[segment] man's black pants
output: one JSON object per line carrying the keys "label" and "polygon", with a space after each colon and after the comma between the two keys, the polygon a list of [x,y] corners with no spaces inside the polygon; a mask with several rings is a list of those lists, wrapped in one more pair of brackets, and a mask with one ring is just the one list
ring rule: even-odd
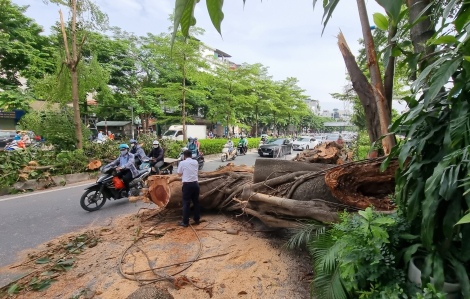
{"label": "man's black pants", "polygon": [[130,189],[129,185],[133,178],[132,176],[132,172],[128,169],[122,169],[117,175],[123,182],[125,187],[125,191],[129,193]]}
{"label": "man's black pants", "polygon": [[191,202],[193,203],[194,211],[194,221],[199,223],[200,217],[200,213],[199,196],[200,188],[198,182],[194,182],[190,183],[183,183],[182,191],[183,195],[183,224],[189,224],[190,206]]}

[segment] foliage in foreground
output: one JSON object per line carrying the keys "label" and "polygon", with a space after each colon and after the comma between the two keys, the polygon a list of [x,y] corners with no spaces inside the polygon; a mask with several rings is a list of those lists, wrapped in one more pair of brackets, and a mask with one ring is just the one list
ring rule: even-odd
{"label": "foliage in foreground", "polygon": [[326,227],[316,223],[305,224],[290,241],[291,248],[302,244],[301,239],[305,240],[314,263],[315,277],[311,284],[312,296],[319,299],[376,298],[441,298],[442,294],[438,293],[432,286],[428,286],[422,294],[417,288],[406,283],[405,272],[405,266],[411,258],[410,250],[401,250],[401,248],[407,248],[410,243],[410,226],[401,214],[383,215],[368,208],[355,214],[341,213],[339,223]]}

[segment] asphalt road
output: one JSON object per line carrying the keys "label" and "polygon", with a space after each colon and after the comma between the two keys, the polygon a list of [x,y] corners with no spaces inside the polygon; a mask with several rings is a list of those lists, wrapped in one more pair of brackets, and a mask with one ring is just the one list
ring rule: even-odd
{"label": "asphalt road", "polygon": [[[16,262],[16,253],[26,249],[33,248],[52,239],[67,233],[79,230],[86,227],[109,225],[113,219],[136,212],[142,207],[149,206],[141,202],[129,203],[127,199],[106,202],[101,210],[94,212],[87,212],[80,208],[79,200],[86,186],[94,182],[90,181],[44,191],[38,191],[26,194],[4,196],[0,197],[0,267]],[[259,157],[257,153],[251,153],[244,156],[238,156],[235,161],[231,160],[223,163],[219,160],[205,163],[203,171],[212,171],[232,161],[237,165],[254,165],[256,159],[273,159]],[[0,276],[0,286],[5,278]],[[289,155],[281,159],[290,159]]]}

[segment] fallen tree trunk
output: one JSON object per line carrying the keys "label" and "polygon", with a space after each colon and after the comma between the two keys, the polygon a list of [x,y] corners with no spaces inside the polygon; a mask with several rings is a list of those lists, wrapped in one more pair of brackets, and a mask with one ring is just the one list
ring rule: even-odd
{"label": "fallen tree trunk", "polygon": [[[395,160],[391,163],[388,170],[382,173],[379,169],[382,158],[358,163],[350,163],[318,171],[300,171],[284,174],[271,178],[267,177],[264,181],[254,183],[253,167],[241,166],[229,166],[215,172],[205,173],[200,173],[199,177],[200,191],[200,205],[207,209],[220,209],[230,211],[238,211],[255,216],[270,226],[279,227],[295,227],[298,219],[311,219],[323,222],[333,222],[337,220],[337,212],[345,210],[356,211],[372,205],[379,211],[389,211],[394,209],[388,196],[394,192],[394,173],[398,165]],[[182,185],[181,178],[175,175],[168,176],[151,176],[148,181],[149,189],[144,191],[144,196],[162,208],[180,208],[182,201]],[[300,162],[284,161],[284,166],[288,168]]]}

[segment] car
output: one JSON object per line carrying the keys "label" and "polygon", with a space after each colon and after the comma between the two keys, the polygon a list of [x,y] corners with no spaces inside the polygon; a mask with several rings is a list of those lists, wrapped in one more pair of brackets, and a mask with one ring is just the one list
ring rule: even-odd
{"label": "car", "polygon": [[4,148],[7,144],[12,142],[14,139],[16,135],[16,133],[15,131],[5,130],[0,130],[0,148]]}
{"label": "car", "polygon": [[327,136],[325,142],[334,142],[332,141],[336,142],[338,140],[339,136],[339,134],[330,134],[328,135]]}
{"label": "car", "polygon": [[326,136],[318,135],[316,136],[314,136],[314,137],[318,143],[319,144],[321,144],[325,142],[326,140]]}
{"label": "car", "polygon": [[293,142],[293,150],[297,150],[312,149],[316,147],[319,143],[314,137],[304,136],[300,136],[302,137],[297,138],[297,140]]}
{"label": "car", "polygon": [[292,148],[293,144],[291,143],[289,139],[283,138],[274,138],[269,140],[266,144],[260,146],[258,150],[258,152],[259,156],[264,157],[264,156],[279,157],[286,155],[292,154]]}

